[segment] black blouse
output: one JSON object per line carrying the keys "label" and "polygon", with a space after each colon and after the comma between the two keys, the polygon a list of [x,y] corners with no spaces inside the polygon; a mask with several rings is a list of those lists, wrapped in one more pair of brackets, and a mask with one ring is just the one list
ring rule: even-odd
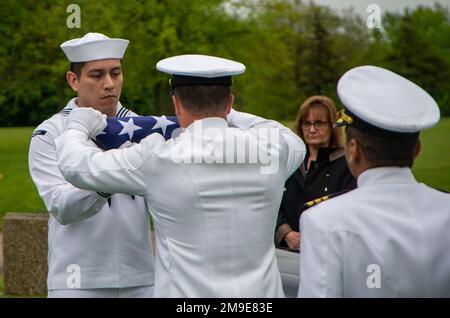
{"label": "black blouse", "polygon": [[304,205],[305,203],[323,196],[346,190],[350,190],[356,188],[356,181],[349,171],[342,148],[319,148],[318,155],[316,161],[312,161],[310,165],[310,169],[306,171],[306,165],[309,154],[307,153],[304,161],[301,165],[285,183],[285,189],[280,208],[277,223],[275,234],[275,241],[278,246],[287,246],[284,240],[284,236],[290,231],[299,231],[299,220],[301,213],[305,210]]}

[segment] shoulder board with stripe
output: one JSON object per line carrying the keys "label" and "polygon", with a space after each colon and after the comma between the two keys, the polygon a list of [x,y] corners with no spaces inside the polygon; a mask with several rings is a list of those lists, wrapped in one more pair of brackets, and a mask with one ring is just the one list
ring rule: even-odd
{"label": "shoulder board with stripe", "polygon": [[124,107],[122,107],[118,112],[116,117],[126,117],[130,112],[130,110],[129,110]]}
{"label": "shoulder board with stripe", "polygon": [[98,194],[104,198],[108,198],[112,195],[110,193],[102,192],[97,192],[97,194]]}
{"label": "shoulder board with stripe", "polygon": [[70,113],[73,108],[64,108],[63,110],[58,113],[63,114],[61,115],[66,116]]}
{"label": "shoulder board with stripe", "polygon": [[304,211],[305,210],[322,202],[326,201],[330,199],[338,196],[347,192],[351,191],[353,189],[344,189],[344,190],[333,193],[307,202],[300,208],[300,212]]}
{"label": "shoulder board with stripe", "polygon": [[310,201],[304,204],[308,208],[315,205],[319,203],[327,200],[330,199],[330,196],[328,195],[321,197]]}
{"label": "shoulder board with stripe", "polygon": [[48,132],[46,130],[38,129],[40,130],[35,130],[32,134],[31,138],[32,138],[39,135],[44,135]]}

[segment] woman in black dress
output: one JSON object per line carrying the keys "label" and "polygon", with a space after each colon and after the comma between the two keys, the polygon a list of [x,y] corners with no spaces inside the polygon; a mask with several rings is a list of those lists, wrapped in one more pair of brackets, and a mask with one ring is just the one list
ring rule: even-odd
{"label": "woman in black dress", "polygon": [[341,128],[332,128],[337,118],[336,108],[332,100],[325,96],[311,96],[300,107],[294,126],[295,132],[300,136],[307,146],[307,153],[304,161],[291,177],[286,181],[284,193],[279,212],[275,234],[275,242],[277,246],[295,250],[299,250],[300,243],[299,220],[301,214],[305,208],[305,203],[323,196],[356,188],[356,181],[349,171],[344,154],[343,132]]}

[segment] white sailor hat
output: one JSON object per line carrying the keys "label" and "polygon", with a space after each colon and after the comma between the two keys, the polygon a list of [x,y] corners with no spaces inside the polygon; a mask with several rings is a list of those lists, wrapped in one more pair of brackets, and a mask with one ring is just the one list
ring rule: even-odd
{"label": "white sailor hat", "polygon": [[122,59],[129,42],[128,40],[115,38],[110,38],[100,33],[88,33],[81,38],[69,40],[61,44],[61,49],[63,50],[70,62],[85,62],[106,59]]}
{"label": "white sailor hat", "polygon": [[241,63],[226,59],[212,56],[189,54],[187,55],[181,55],[168,58],[159,61],[156,65],[157,70],[172,75],[171,84],[173,89],[177,86],[196,85],[226,85],[228,86],[232,84],[232,75],[237,75],[245,72],[245,66]]}
{"label": "white sailor hat", "polygon": [[439,107],[435,101],[427,92],[417,85],[403,77],[386,69],[374,66],[361,66],[352,69],[345,73],[340,79],[337,86],[338,95],[345,108],[341,113],[340,117],[336,123],[336,126],[352,125],[357,128],[370,133],[381,135],[410,134],[432,127],[439,121],[440,115]]}

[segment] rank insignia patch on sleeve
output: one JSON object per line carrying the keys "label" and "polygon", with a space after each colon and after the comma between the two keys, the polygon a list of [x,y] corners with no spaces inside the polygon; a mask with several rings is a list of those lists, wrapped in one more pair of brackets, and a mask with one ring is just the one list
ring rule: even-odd
{"label": "rank insignia patch on sleeve", "polygon": [[35,130],[32,135],[32,138],[38,135],[45,135],[47,131],[45,130]]}

